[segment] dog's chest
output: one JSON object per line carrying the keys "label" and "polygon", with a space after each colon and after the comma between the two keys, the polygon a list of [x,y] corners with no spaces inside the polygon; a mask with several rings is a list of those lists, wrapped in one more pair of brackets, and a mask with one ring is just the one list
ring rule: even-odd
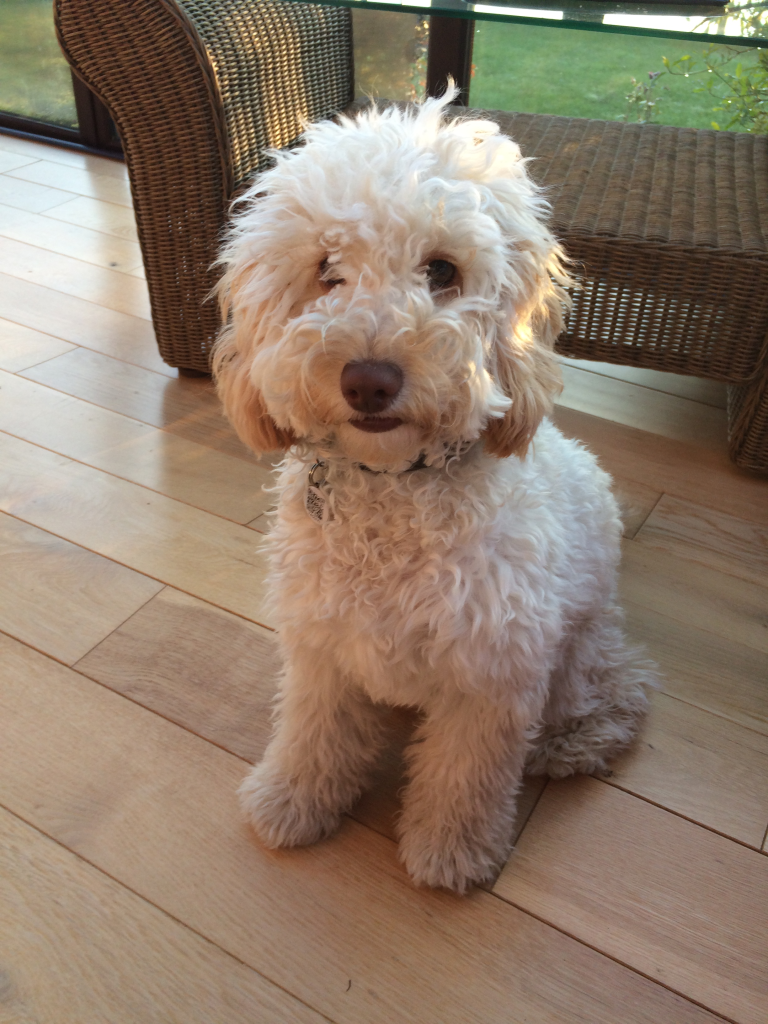
{"label": "dog's chest", "polygon": [[492,601],[488,569],[495,511],[469,489],[432,485],[427,480],[423,486],[372,487],[367,494],[334,494],[334,518],[321,526],[306,514],[303,489],[296,487],[285,495],[273,541],[275,595],[283,627],[319,648],[333,648],[336,661],[354,675],[368,680],[374,697],[406,703],[418,698],[413,689],[424,686],[450,658],[450,651],[472,627],[466,616],[477,614],[486,588]]}
{"label": "dog's chest", "polygon": [[[442,517],[436,509],[415,506],[412,502],[391,500],[358,508],[353,515],[336,513],[336,518],[322,527],[317,559],[314,563],[316,594],[327,613],[355,621],[376,633],[391,629],[394,618],[402,628],[419,629],[424,622],[435,619],[435,607],[444,605],[451,588],[449,581],[472,576],[472,563],[481,548],[485,531],[478,522],[471,530],[458,528],[453,516]],[[455,615],[456,607],[453,601],[450,608]]]}

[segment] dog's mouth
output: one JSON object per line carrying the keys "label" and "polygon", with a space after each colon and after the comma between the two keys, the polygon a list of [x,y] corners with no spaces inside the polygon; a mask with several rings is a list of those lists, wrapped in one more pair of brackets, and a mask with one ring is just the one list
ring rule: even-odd
{"label": "dog's mouth", "polygon": [[362,431],[372,433],[378,433],[391,431],[399,426],[403,423],[402,419],[395,417],[367,417],[363,418],[349,421],[352,426]]}

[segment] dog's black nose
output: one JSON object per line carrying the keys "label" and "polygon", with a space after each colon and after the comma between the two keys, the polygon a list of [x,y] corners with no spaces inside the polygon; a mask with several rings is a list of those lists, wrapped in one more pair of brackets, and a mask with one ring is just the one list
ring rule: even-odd
{"label": "dog's black nose", "polygon": [[356,411],[371,414],[379,413],[390,405],[401,389],[403,381],[403,371],[394,363],[369,360],[345,364],[340,377],[341,390],[346,402]]}

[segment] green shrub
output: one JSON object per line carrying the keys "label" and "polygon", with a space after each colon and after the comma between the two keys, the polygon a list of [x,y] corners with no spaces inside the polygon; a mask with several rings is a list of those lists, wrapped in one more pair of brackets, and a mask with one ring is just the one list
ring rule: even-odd
{"label": "green shrub", "polygon": [[712,113],[722,112],[729,116],[728,122],[722,126],[716,121],[711,122],[712,128],[729,130],[738,129],[752,133],[768,134],[768,50],[748,51],[736,47],[713,45],[705,51],[699,61],[687,55],[674,62],[665,59],[665,67],[668,74],[689,77],[704,76],[702,83],[694,87],[693,92],[708,93],[718,104],[712,107]]}

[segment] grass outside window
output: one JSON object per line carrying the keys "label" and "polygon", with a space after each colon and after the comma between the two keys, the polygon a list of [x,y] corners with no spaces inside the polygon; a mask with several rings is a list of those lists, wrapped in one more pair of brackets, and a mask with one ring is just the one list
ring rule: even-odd
{"label": "grass outside window", "polygon": [[[694,44],[689,41],[516,24],[477,21],[475,29],[473,60],[475,70],[470,89],[470,104],[474,107],[612,120],[638,118],[638,112],[630,109],[626,97],[632,90],[632,78],[639,83],[649,82],[649,73],[664,72],[664,56],[672,63],[688,55],[699,59],[713,38]],[[693,91],[698,83],[687,77],[663,74],[653,88],[657,103],[654,119],[657,123],[698,128],[712,128],[715,101],[709,93]],[[743,60],[745,65],[756,63],[760,51],[744,47]]]}
{"label": "grass outside window", "polygon": [[77,118],[71,77],[68,65],[59,48],[54,29],[51,0],[0,0],[0,110],[17,115],[71,128],[77,128]]}

